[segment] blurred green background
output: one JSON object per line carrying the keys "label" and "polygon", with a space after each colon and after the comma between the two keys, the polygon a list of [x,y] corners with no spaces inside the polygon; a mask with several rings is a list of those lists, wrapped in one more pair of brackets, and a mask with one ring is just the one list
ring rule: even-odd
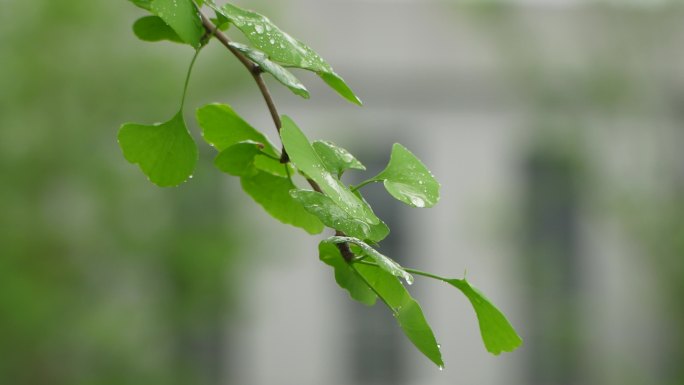
{"label": "blurred green background", "polygon": [[[361,122],[354,140],[335,137],[354,152],[355,145],[367,150],[365,132],[406,104],[420,104],[417,99],[438,95],[424,110],[426,115],[479,113],[504,116],[505,146],[483,150],[505,149],[506,190],[496,190],[495,201],[476,214],[485,216],[483,244],[497,243],[513,268],[494,276],[513,283],[514,301],[503,303],[527,341],[510,368],[479,358],[475,370],[496,372],[510,384],[684,384],[684,129],[684,10],[678,2],[434,1],[309,1],[239,2],[267,14],[298,37],[339,61],[372,113],[354,116],[350,107],[316,85],[311,106],[277,89],[275,95],[302,117],[309,108],[339,126]],[[255,254],[253,232],[266,231],[243,213],[261,210],[254,205],[242,210],[237,183],[212,168],[212,150],[201,145],[200,165],[192,181],[177,188],[159,189],[147,182],[137,168],[125,162],[115,140],[118,127],[127,120],[147,123],[169,119],[178,105],[184,73],[193,51],[185,46],[137,42],[130,25],[142,13],[126,1],[39,1],[0,0],[0,189],[0,384],[24,385],[95,384],[215,384],[260,382],[235,380],[229,369],[244,360],[241,345],[231,346],[237,318],[245,318],[254,299],[246,292],[250,273],[263,264]],[[201,56],[191,83],[186,118],[193,128],[192,107],[216,101],[235,103],[269,130],[267,113],[245,71],[214,43]],[[459,171],[481,173],[480,169],[452,163],[447,144],[435,145],[431,163],[438,164],[446,191],[460,190]],[[378,376],[361,371],[354,384],[453,383],[457,377],[435,373],[425,378],[391,376],[381,370]],[[273,374],[284,384],[352,383],[337,370],[310,383],[291,374]],[[383,141],[414,140],[443,132],[425,125],[414,135],[382,130]],[[381,19],[417,39],[406,41],[372,28]],[[425,78],[424,60],[402,62],[396,50],[421,58],[431,56],[435,78]],[[475,125],[458,133],[465,143],[489,128]],[[371,31],[376,45],[361,42],[363,35],[339,27]],[[465,349],[452,367],[467,366],[470,351]],[[339,9],[351,9],[352,18],[335,17]],[[440,37],[426,43],[419,31]],[[466,62],[446,60],[449,54],[467,58]],[[506,284],[486,283],[506,294]],[[388,372],[402,365],[388,359]],[[356,47],[361,58],[346,59]],[[406,80],[411,89],[393,88]],[[419,78],[412,84],[406,74]],[[464,198],[455,194],[442,199]]]}
{"label": "blurred green background", "polygon": [[[167,45],[152,47],[135,41],[130,26],[138,12],[129,2],[39,1],[1,1],[0,6],[0,40],[4,53],[0,62],[0,246],[0,384],[210,384],[219,374],[218,360],[223,357],[220,335],[233,302],[230,287],[232,268],[236,263],[240,232],[227,214],[226,196],[217,177],[197,177],[194,183],[167,190],[154,188],[122,159],[115,135],[122,121],[161,121],[177,107],[189,49]],[[212,158],[204,156],[196,175],[208,176]],[[225,76],[217,78],[234,87],[229,65]]]}

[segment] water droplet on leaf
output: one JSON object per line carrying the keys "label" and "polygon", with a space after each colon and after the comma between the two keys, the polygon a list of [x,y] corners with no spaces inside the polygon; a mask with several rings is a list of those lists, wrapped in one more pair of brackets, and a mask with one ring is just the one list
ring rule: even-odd
{"label": "water droplet on leaf", "polygon": [[425,206],[425,202],[422,198],[414,196],[410,197],[411,202],[414,206],[419,207],[421,208]]}

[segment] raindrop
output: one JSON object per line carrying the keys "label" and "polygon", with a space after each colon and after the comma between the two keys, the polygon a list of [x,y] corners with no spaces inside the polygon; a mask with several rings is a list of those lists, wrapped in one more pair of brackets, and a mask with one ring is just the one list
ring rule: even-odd
{"label": "raindrop", "polygon": [[424,207],[425,205],[425,203],[423,199],[415,196],[411,196],[410,199],[412,204],[417,207]]}
{"label": "raindrop", "polygon": [[444,370],[444,366],[443,365],[439,365],[438,368],[441,372],[442,371]]}
{"label": "raindrop", "polygon": [[276,41],[272,38],[269,40],[270,44],[274,44],[275,42]]}
{"label": "raindrop", "polygon": [[262,25],[257,24],[257,25],[254,26],[257,33],[260,34],[264,32],[264,29]]}

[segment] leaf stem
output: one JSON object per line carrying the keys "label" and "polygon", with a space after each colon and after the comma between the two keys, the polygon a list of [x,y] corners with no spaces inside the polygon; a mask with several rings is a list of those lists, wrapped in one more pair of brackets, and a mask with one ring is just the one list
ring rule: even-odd
{"label": "leaf stem", "polygon": [[[204,14],[200,13],[201,18],[203,25],[208,33],[212,35],[240,61],[250,73],[254,79],[261,93],[268,108],[277,131],[279,135],[282,127],[281,119],[269,90],[263,79],[261,67],[252,61],[241,52],[231,45],[231,40],[214,25]],[[337,245],[345,260],[349,262],[355,257],[351,251],[347,243],[342,243]],[[280,162],[285,164],[291,161],[283,144],[280,160]],[[316,182],[307,177],[308,182],[315,191],[323,193]],[[336,235],[341,236],[346,236],[343,232],[336,230]]]}
{"label": "leaf stem", "polygon": [[195,63],[198,56],[201,50],[201,48],[197,48],[195,52],[191,61],[187,72],[182,95],[180,110],[182,112],[186,98],[187,91],[189,84],[190,77]]}
{"label": "leaf stem", "polygon": [[363,182],[358,185],[354,186],[350,186],[351,193],[352,192],[354,192],[363,187],[371,183],[377,182],[379,181],[374,179],[370,179]]}
{"label": "leaf stem", "polygon": [[[403,269],[407,272],[417,275],[438,280],[445,282],[455,280],[443,277],[430,273],[415,269],[409,268],[404,267]],[[358,260],[353,263],[359,263],[372,266],[379,267],[376,263],[362,260]]]}

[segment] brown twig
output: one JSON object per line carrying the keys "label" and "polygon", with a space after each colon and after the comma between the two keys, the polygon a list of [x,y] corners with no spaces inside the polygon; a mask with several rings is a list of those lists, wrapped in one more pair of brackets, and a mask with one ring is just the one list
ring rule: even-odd
{"label": "brown twig", "polygon": [[[267,86],[265,83],[262,75],[263,71],[259,66],[230,44],[230,39],[217,28],[207,17],[202,14],[201,16],[203,24],[208,33],[216,37],[248,70],[254,79],[266,103],[279,135],[282,127],[282,123],[273,99]],[[340,243],[336,245],[345,261],[350,264],[355,257],[347,243]],[[280,163],[289,163],[289,157],[283,145]],[[322,193],[320,186],[313,180],[307,179],[308,182],[315,191]],[[340,236],[347,236],[342,232],[337,229],[335,235]]]}
{"label": "brown twig", "polygon": [[[231,40],[216,27],[205,15],[201,14],[202,23],[209,34],[215,36],[248,70],[254,79],[263,97],[268,108],[276,129],[279,135],[282,127],[281,119],[269,90],[262,76],[263,71],[260,66],[253,62],[240,51],[231,45]],[[289,157],[283,145],[280,161],[282,163],[289,163]]]}

